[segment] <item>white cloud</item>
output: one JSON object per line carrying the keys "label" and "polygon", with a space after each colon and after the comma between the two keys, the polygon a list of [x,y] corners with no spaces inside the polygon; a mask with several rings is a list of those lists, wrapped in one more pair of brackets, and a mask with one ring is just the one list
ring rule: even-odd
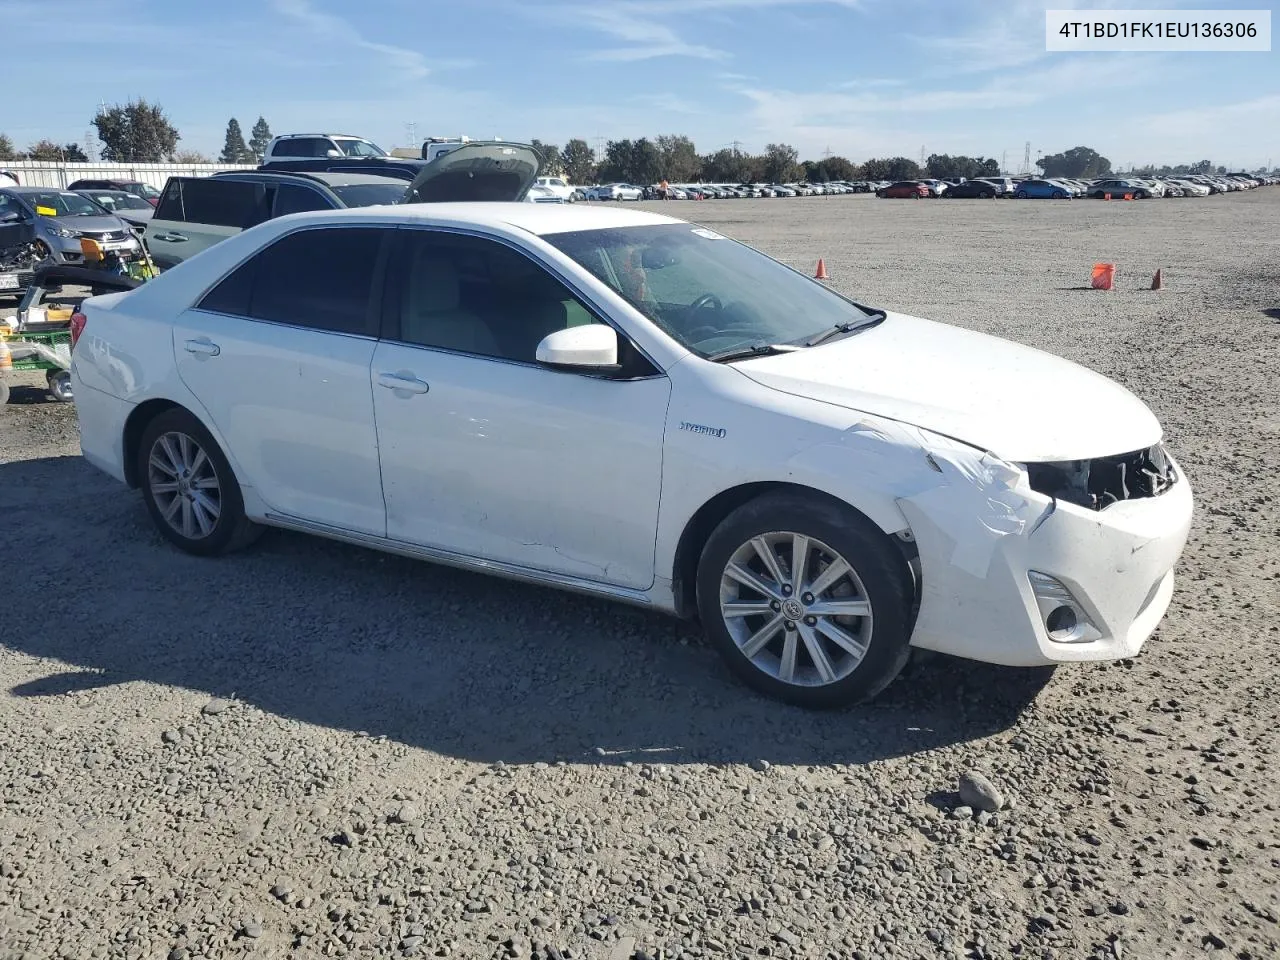
{"label": "white cloud", "polygon": [[732,54],[724,50],[684,39],[669,23],[675,18],[683,19],[694,13],[732,13],[755,9],[824,5],[851,8],[861,6],[861,0],[601,0],[591,5],[572,5],[550,8],[527,5],[523,11],[543,17],[550,15],[563,22],[593,29],[625,44],[591,50],[585,55],[588,60],[628,62],[673,56],[710,60],[728,59]]}
{"label": "white cloud", "polygon": [[[270,0],[276,10],[303,25],[318,36],[341,42],[375,54],[384,61],[398,79],[409,81],[422,79],[432,72],[424,55],[416,50],[369,40],[348,22],[337,16],[317,10],[309,0]],[[432,66],[438,69],[471,65],[468,61],[456,60],[447,61],[433,60]]]}

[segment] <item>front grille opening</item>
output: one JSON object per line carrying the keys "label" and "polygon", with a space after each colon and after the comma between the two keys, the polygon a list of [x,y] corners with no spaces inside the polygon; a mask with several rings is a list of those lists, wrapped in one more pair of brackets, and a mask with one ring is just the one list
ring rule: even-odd
{"label": "front grille opening", "polygon": [[1086,460],[1027,464],[1030,486],[1041,494],[1095,510],[1101,510],[1119,501],[1156,497],[1168,490],[1176,481],[1176,473],[1161,443],[1151,447],[1129,453]]}

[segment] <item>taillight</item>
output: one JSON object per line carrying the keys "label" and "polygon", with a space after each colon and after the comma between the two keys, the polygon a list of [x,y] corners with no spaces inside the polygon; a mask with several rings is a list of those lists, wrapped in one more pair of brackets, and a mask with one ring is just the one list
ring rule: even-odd
{"label": "taillight", "polygon": [[70,320],[70,330],[71,346],[73,350],[83,332],[87,322],[87,316],[78,310],[72,316]]}

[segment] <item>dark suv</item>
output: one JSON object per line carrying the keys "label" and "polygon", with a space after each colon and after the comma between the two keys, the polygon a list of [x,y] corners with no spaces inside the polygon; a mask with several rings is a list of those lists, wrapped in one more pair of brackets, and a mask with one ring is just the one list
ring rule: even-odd
{"label": "dark suv", "polygon": [[169,268],[214,244],[256,224],[283,215],[307,211],[399,203],[404,197],[407,182],[398,178],[352,173],[307,173],[258,170],[226,172],[206,177],[172,177],[167,183],[154,215],[143,234],[153,260],[162,269]]}

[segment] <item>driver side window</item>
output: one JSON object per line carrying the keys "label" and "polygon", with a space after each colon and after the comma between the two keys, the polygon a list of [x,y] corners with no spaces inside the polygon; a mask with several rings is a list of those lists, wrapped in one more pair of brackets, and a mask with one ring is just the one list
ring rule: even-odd
{"label": "driver side window", "polygon": [[526,255],[495,241],[478,237],[421,230],[404,231],[398,269],[387,271],[392,284],[389,300],[392,324],[391,337],[406,343],[534,364],[537,346],[547,334],[571,326],[601,322],[563,283]]}

